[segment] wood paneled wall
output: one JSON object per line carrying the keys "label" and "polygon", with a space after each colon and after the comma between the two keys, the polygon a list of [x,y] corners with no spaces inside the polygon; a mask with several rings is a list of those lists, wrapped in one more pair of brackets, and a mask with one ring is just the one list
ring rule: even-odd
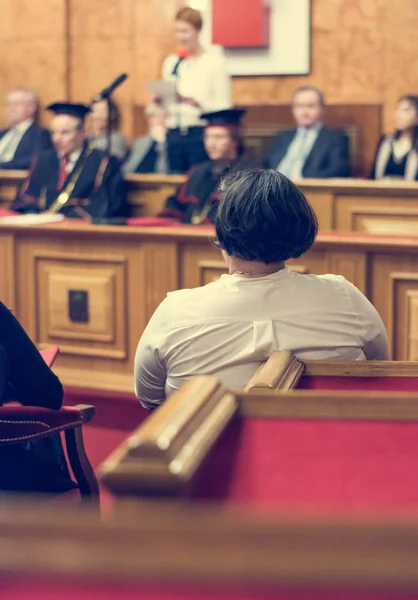
{"label": "wood paneled wall", "polygon": [[[113,77],[126,70],[131,77],[116,95],[123,109],[124,121],[123,129],[129,135],[132,131],[134,107],[145,103],[147,99],[145,82],[158,77],[164,56],[174,47],[171,31],[173,17],[182,0],[60,0],[0,0],[0,101],[10,87],[25,84],[32,86],[38,91],[44,104],[54,99],[69,97],[75,100],[88,100]],[[330,104],[384,104],[384,129],[391,129],[393,109],[399,94],[417,91],[418,71],[418,47],[414,42],[418,21],[418,5],[416,0],[312,0],[312,73],[306,77],[283,77],[235,78],[233,86],[235,104],[247,105],[287,104],[293,88],[302,83],[312,83],[323,88]]]}

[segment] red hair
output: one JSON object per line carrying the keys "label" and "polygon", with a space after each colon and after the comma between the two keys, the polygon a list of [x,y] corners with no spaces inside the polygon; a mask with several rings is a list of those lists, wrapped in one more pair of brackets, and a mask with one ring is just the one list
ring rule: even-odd
{"label": "red hair", "polygon": [[186,22],[194,27],[197,31],[201,31],[203,25],[203,21],[201,15],[199,11],[190,7],[184,7],[177,12],[175,19],[176,21],[178,20]]}

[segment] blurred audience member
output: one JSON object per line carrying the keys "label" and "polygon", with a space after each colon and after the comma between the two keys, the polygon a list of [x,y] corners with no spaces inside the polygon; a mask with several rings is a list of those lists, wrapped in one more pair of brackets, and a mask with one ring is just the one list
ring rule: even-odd
{"label": "blurred audience member", "polygon": [[65,103],[55,103],[47,107],[54,115],[51,124],[51,129],[54,149],[43,152],[38,156],[29,176],[14,205],[15,209],[24,212],[36,212],[61,213],[66,217],[88,219],[105,219],[120,215],[124,207],[124,190],[121,179],[119,161],[114,157],[106,157],[104,153],[89,146],[86,139],[85,117],[91,109],[83,104]]}
{"label": "blurred audience member", "polygon": [[146,115],[148,119],[148,128],[149,134],[141,137],[134,141],[130,155],[123,167],[123,173],[155,173],[166,174],[168,171],[168,166],[166,148],[166,131],[165,112],[162,106],[151,104],[146,109]]}
{"label": "blurred audience member", "polygon": [[200,44],[199,35],[203,24],[200,12],[190,7],[184,7],[177,13],[175,23],[175,36],[180,48],[178,53],[168,56],[163,65],[163,80],[174,83],[178,92],[176,101],[167,106],[168,118],[167,148],[170,169],[171,173],[183,173],[188,171],[191,167],[207,159],[203,141],[204,121],[201,114],[231,108],[231,89],[230,78],[227,72],[225,59],[218,49],[205,50]]}
{"label": "blurred audience member", "polygon": [[[89,142],[92,147],[98,150],[107,151],[107,139],[108,105],[106,100],[101,100],[92,103],[91,112],[91,122],[92,130],[89,136]],[[111,155],[116,157],[122,161],[126,157],[128,149],[125,137],[119,132],[120,124],[120,111],[116,103],[110,100],[110,118],[111,134],[110,138],[111,146]]]}
{"label": "blurred audience member", "polygon": [[244,152],[244,146],[240,126],[240,120],[245,111],[237,109],[226,110],[203,114],[202,118],[206,119],[208,123],[205,129],[204,138],[205,147],[210,159],[191,170],[186,181],[175,195],[168,198],[165,207],[160,216],[179,219],[183,223],[189,223],[199,225],[212,222],[215,215],[219,198],[217,191],[220,180],[227,174],[249,167],[242,159]]}
{"label": "blurred audience member", "polygon": [[393,178],[401,178],[412,181],[418,179],[418,96],[414,95],[404,95],[399,100],[395,112],[395,132],[382,137],[378,146],[372,172],[372,179]]}
{"label": "blurred audience member", "polygon": [[275,169],[293,180],[298,180],[302,178],[321,178],[346,177],[350,175],[349,141],[347,137],[342,131],[329,129],[323,125],[322,121],[325,101],[323,93],[318,89],[312,86],[304,86],[299,88],[294,92],[292,106],[293,114],[297,128],[279,133],[274,140],[264,159],[264,167]]}
{"label": "blurred audience member", "polygon": [[29,168],[33,157],[42,151],[52,147],[49,131],[38,126],[36,122],[39,108],[39,102],[34,92],[26,87],[13,89],[7,96],[6,105],[7,117],[9,128],[0,132],[0,169],[10,169],[25,170]]}

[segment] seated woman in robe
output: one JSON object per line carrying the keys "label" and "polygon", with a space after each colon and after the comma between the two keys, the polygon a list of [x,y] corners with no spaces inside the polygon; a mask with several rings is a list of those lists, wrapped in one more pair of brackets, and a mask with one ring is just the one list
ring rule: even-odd
{"label": "seated woman in robe", "polygon": [[372,179],[397,178],[401,178],[410,181],[415,181],[418,177],[418,96],[412,95],[405,95],[400,98],[397,104],[395,115],[395,132],[382,137],[378,146],[372,172]]}
{"label": "seated woman in robe", "polygon": [[204,134],[204,142],[206,151],[211,159],[191,169],[188,174],[186,182],[181,186],[175,195],[168,198],[165,207],[159,216],[178,219],[182,223],[199,225],[213,222],[219,197],[217,193],[217,189],[220,181],[226,174],[244,169],[250,166],[242,160],[244,148],[240,126],[240,121],[245,111],[237,109],[229,109],[211,113],[203,114],[202,118],[207,121]]}
{"label": "seated woman in robe", "polygon": [[[61,408],[63,400],[63,387],[57,376],[52,372],[23,328],[10,310],[0,301],[0,406],[9,401],[16,401],[27,406],[36,406],[57,410]],[[60,493],[76,487],[70,477],[59,433],[39,439],[22,443],[0,446],[0,491],[6,491]]]}
{"label": "seated woman in robe", "polygon": [[313,245],[317,232],[317,220],[314,212],[300,189],[283,175],[274,170],[251,169],[228,176],[221,184],[219,205],[215,221],[217,241],[228,271],[217,280],[200,288],[179,290],[169,293],[154,313],[139,342],[135,362],[135,389],[137,397],[145,407],[153,407],[163,402],[166,397],[181,387],[191,375],[215,374],[227,387],[243,388],[260,365],[276,350],[290,350],[301,359],[366,360],[385,360],[389,358],[387,334],[379,314],[363,294],[342,276],[328,275],[300,274],[286,267],[286,260],[300,257]]}

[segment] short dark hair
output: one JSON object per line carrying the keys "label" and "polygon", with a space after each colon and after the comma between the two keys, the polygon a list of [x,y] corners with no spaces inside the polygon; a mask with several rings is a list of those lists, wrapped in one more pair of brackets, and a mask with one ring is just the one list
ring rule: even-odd
{"label": "short dark hair", "polygon": [[293,102],[298,93],[309,91],[315,92],[318,96],[319,101],[322,106],[326,105],[325,104],[325,96],[323,92],[319,88],[315,86],[305,85],[306,86],[301,86],[295,89],[292,96],[292,100]]}
{"label": "short dark hair", "polygon": [[[398,99],[397,105],[401,102],[405,101],[412,105],[418,116],[418,95],[412,94],[405,94]],[[418,149],[418,125],[415,125],[412,129],[412,144],[413,148]],[[404,132],[400,130],[396,130],[394,134],[394,139],[399,139]]]}
{"label": "short dark hair", "polygon": [[318,226],[316,215],[301,190],[284,175],[274,170],[249,169],[225,176],[220,185],[220,199],[215,221],[216,232],[219,245],[229,255],[246,261],[257,261],[267,264],[299,257],[311,247],[317,234]]}

